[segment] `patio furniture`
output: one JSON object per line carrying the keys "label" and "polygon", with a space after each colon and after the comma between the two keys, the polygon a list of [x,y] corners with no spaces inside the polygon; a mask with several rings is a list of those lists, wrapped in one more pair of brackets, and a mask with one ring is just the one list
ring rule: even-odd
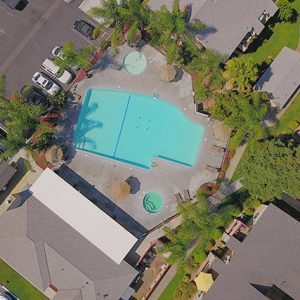
{"label": "patio furniture", "polygon": [[206,164],[205,168],[208,172],[209,171],[213,173],[217,173],[219,170],[219,168],[212,166],[211,166],[207,164]]}
{"label": "patio furniture", "polygon": [[178,204],[182,203],[183,201],[182,197],[180,193],[176,193],[178,194],[174,194],[175,199]]}
{"label": "patio furniture", "polygon": [[127,178],[126,181],[130,187],[130,194],[136,194],[139,190],[140,192],[140,186],[141,184],[138,178],[133,176],[131,176]]}
{"label": "patio furniture", "polygon": [[191,201],[192,199],[190,195],[190,193],[188,189],[183,191],[184,195],[184,201]]}
{"label": "patio furniture", "polygon": [[196,284],[198,291],[200,291],[207,292],[213,284],[214,283],[212,275],[213,274],[201,272],[194,280]]}
{"label": "patio furniture", "polygon": [[112,187],[112,195],[117,199],[123,199],[127,197],[130,193],[130,188],[129,184],[125,181],[121,180],[116,180],[118,181],[113,182]]}
{"label": "patio furniture", "polygon": [[166,64],[161,67],[160,74],[161,79],[165,81],[169,82],[173,81],[176,77],[176,70],[174,66]]}
{"label": "patio furniture", "polygon": [[213,144],[212,149],[219,153],[224,153],[226,149],[226,148],[220,146],[214,145]]}

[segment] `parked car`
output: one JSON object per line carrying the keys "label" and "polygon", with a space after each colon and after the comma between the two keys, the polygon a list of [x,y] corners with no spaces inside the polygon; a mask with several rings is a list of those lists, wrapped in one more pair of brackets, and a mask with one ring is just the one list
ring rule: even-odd
{"label": "parked car", "polygon": [[30,85],[26,85],[21,88],[20,93],[23,99],[27,102],[32,105],[42,105],[44,109],[43,112],[44,113],[48,111],[50,107],[50,103],[46,96],[40,92],[40,90],[34,86]]}
{"label": "parked car", "polygon": [[1,0],[6,4],[10,7],[10,8],[15,9],[21,4],[25,1],[23,0]]}
{"label": "parked car", "polygon": [[93,40],[93,32],[95,28],[94,26],[83,20],[78,20],[74,23],[73,28],[76,30],[80,33],[85,36],[91,40]]}
{"label": "parked car", "polygon": [[44,60],[44,61],[42,64],[42,68],[46,71],[53,76],[62,83],[65,84],[67,84],[71,82],[73,77],[71,73],[66,70],[63,69],[56,65],[53,60],[52,60],[48,58]]}
{"label": "parked car", "polygon": [[20,299],[6,288],[4,286],[0,286],[0,300],[20,300]]}
{"label": "parked car", "polygon": [[35,72],[32,78],[32,81],[38,85],[48,93],[51,95],[53,95],[61,91],[61,87],[59,86],[55,83],[48,77],[45,75],[38,72]]}
{"label": "parked car", "polygon": [[[55,46],[52,50],[51,52],[54,57],[58,57],[63,60],[65,60],[65,59],[62,52],[62,47],[58,46]],[[72,66],[70,69],[73,71],[78,71],[80,68],[76,65]]]}

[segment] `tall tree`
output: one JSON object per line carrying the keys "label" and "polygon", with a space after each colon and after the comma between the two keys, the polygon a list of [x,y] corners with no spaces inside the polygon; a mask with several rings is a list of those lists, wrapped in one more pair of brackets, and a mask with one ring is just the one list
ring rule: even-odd
{"label": "tall tree", "polygon": [[225,66],[225,70],[223,74],[228,83],[234,88],[236,88],[241,91],[250,90],[252,84],[256,81],[258,74],[258,69],[256,65],[251,57],[246,55],[244,55],[239,57],[228,60]]}
{"label": "tall tree", "polygon": [[286,192],[292,196],[300,199],[300,171],[300,147],[296,145],[293,140],[286,142],[284,142],[278,139],[272,139],[259,142],[251,149],[251,154],[246,156],[244,160],[241,163],[241,173],[244,179],[244,185],[249,190],[252,195],[257,196],[264,201],[271,200],[275,197],[280,197],[282,192]]}
{"label": "tall tree", "polygon": [[39,123],[39,117],[43,109],[39,106],[33,106],[28,104],[24,102],[18,97],[13,97],[10,101],[0,96],[0,119],[4,119],[5,124],[7,132],[7,138],[1,140],[1,144],[5,147],[6,151],[0,155],[2,158],[6,159],[26,144],[26,140],[34,131],[37,127]]}
{"label": "tall tree", "polygon": [[264,118],[268,110],[266,102],[268,98],[265,93],[255,92],[249,93],[232,92],[228,93],[221,93],[216,95],[215,100],[215,104],[211,111],[212,116],[222,121],[230,127],[234,133],[237,145],[241,143],[243,139],[246,135],[253,136],[256,134],[257,130],[261,127],[260,123]]}
{"label": "tall tree", "polygon": [[120,6],[119,1],[115,0],[102,0],[101,5],[96,7],[92,7],[89,13],[93,16],[99,18],[101,21],[99,25],[95,28],[95,34],[98,35],[104,28],[109,26],[113,23],[114,27],[114,31],[112,35],[111,44],[115,50],[120,39],[122,34],[124,33],[125,25],[128,25],[128,30],[130,33],[130,37],[135,36],[135,35],[139,29],[143,33],[149,17],[149,12],[144,5],[141,0],[124,0]]}
{"label": "tall tree", "polygon": [[55,63],[59,66],[65,69],[67,68],[71,68],[77,66],[83,69],[88,68],[91,66],[90,58],[95,49],[93,46],[88,46],[78,51],[75,48],[72,42],[68,41],[63,45],[62,50],[62,56],[60,57],[56,57],[55,59]]}
{"label": "tall tree", "polygon": [[173,3],[172,11],[169,11],[165,5],[162,6],[160,10],[154,11],[151,13],[149,21],[148,29],[151,33],[152,37],[152,41],[154,44],[163,45],[166,47],[167,53],[167,61],[170,65],[174,61],[179,53],[180,48],[183,42],[186,37],[185,33],[190,29],[197,28],[198,30],[205,27],[202,23],[198,22],[194,24],[188,23],[186,19],[186,13],[180,9],[179,0],[175,0]]}

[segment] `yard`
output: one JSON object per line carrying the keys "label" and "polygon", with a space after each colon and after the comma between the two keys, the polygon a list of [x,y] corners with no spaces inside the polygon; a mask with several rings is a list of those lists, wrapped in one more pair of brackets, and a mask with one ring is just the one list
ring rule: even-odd
{"label": "yard", "polygon": [[28,299],[33,300],[45,300],[49,299],[34,287],[26,280],[3,261],[3,260],[0,259],[0,284],[4,286],[12,292],[18,297],[22,300]]}
{"label": "yard", "polygon": [[185,271],[182,269],[178,270],[177,271],[177,272],[166,288],[161,295],[160,294],[159,300],[169,300],[174,299],[174,293],[182,280],[185,274]]}
{"label": "yard", "polygon": [[273,135],[288,134],[293,132],[300,124],[300,94],[298,94],[298,95],[290,105],[280,119],[277,125],[274,126],[270,128],[270,134]]}
{"label": "yard", "polygon": [[253,58],[256,63],[260,65],[264,62],[270,63],[269,58],[274,59],[283,47],[288,47],[292,49],[296,49],[298,45],[299,41],[300,11],[300,0],[296,0],[291,4],[298,13],[298,17],[296,22],[292,23],[275,23],[277,24],[272,23],[266,28],[249,49],[250,54]]}

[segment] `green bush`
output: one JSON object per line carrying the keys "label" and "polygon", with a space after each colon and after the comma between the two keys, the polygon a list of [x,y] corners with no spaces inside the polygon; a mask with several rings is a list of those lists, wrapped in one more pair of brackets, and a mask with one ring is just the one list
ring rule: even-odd
{"label": "green bush", "polygon": [[289,3],[293,1],[285,0],[278,0],[277,3],[279,10],[278,16],[280,21],[287,22],[292,22],[294,16],[296,12],[291,5],[291,3]]}
{"label": "green bush", "polygon": [[200,264],[201,263],[205,260],[207,256],[205,251],[202,249],[196,249],[198,250],[194,252],[193,257],[196,263]]}
{"label": "green bush", "polygon": [[192,281],[188,283],[186,283],[182,282],[179,286],[175,292],[175,299],[182,300],[187,300],[191,299],[192,295],[193,297],[197,290],[197,288],[194,282]]}
{"label": "green bush", "polygon": [[211,233],[211,237],[213,240],[217,240],[222,236],[222,232],[221,230],[216,228],[217,229],[213,229]]}

